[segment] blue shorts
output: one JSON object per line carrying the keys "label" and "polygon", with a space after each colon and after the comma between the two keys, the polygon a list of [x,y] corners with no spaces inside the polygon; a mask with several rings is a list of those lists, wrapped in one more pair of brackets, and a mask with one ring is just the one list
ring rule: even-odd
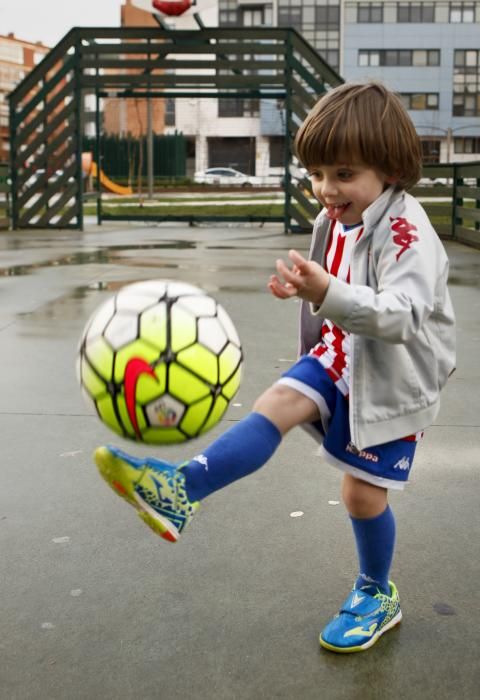
{"label": "blue shorts", "polygon": [[416,449],[416,441],[409,439],[400,439],[366,448],[360,451],[352,444],[349,425],[349,402],[337,388],[323,366],[316,358],[307,355],[302,357],[280,378],[279,383],[289,386],[314,401],[320,412],[320,420],[302,426],[322,445],[322,454],[328,462],[355,477],[384,488],[403,489],[409,477]]}

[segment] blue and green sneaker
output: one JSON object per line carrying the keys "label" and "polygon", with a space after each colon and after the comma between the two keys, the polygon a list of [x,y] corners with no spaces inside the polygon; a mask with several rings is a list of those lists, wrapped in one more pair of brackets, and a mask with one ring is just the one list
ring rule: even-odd
{"label": "blue and green sneaker", "polygon": [[137,459],[114,447],[98,447],[94,454],[94,460],[103,478],[115,492],[136,509],[139,516],[155,533],[170,542],[176,542],[183,530],[188,524],[199,507],[199,502],[189,502],[185,486],[185,477],[181,470],[182,465],[178,466],[153,458]]}
{"label": "blue and green sneaker", "polygon": [[329,650],[342,653],[348,653],[366,650],[374,644],[382,634],[393,627],[401,621],[402,617],[398,592],[394,583],[390,580],[390,596],[379,591],[373,595],[363,589],[354,589],[347,598],[339,612],[325,627],[320,636],[320,645]]}

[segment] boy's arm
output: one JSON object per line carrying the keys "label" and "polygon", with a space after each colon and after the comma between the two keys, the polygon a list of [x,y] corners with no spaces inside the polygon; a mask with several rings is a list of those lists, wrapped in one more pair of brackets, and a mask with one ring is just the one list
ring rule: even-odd
{"label": "boy's arm", "polygon": [[329,319],[348,332],[381,339],[391,343],[404,343],[414,336],[434,309],[436,288],[439,280],[446,287],[448,272],[448,260],[437,244],[427,240],[434,231],[425,233],[425,239],[405,249],[400,248],[390,241],[385,245],[377,264],[378,292],[366,285],[348,284],[330,275],[317,263],[305,260],[297,251],[290,251],[289,256],[294,264],[292,269],[288,268],[282,260],[277,261],[277,269],[284,282],[277,276],[271,276],[269,287],[273,294],[280,298],[288,298],[296,295],[310,302],[312,312]]}
{"label": "boy's arm", "polygon": [[334,277],[330,277],[330,283],[324,299],[313,311],[321,314],[349,332],[376,338],[392,343],[403,343],[415,336],[434,309],[437,286],[446,287],[448,275],[448,260],[437,242],[432,240],[431,236],[436,236],[435,232],[425,231],[414,244],[402,249],[389,240],[382,250],[377,263],[377,291],[366,285],[348,284]]}

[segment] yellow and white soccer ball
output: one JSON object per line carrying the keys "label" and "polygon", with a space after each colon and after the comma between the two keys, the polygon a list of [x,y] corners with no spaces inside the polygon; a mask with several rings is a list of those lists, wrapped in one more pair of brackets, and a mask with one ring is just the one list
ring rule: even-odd
{"label": "yellow and white soccer ball", "polygon": [[197,437],[210,429],[220,420],[240,385],[243,356],[240,340],[234,325],[224,308],[200,289],[190,285],[173,281],[153,280],[127,285],[101,306],[88,322],[81,337],[77,366],[77,374],[87,402],[94,407],[99,417],[112,431],[126,438],[151,444],[180,442]]}

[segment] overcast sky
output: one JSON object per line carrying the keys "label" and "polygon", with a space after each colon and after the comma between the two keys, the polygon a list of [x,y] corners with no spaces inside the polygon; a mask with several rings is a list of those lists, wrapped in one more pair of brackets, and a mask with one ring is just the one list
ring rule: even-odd
{"label": "overcast sky", "polygon": [[19,38],[34,42],[40,41],[49,46],[54,46],[68,31],[72,26],[120,26],[120,9],[123,0],[0,0],[0,34],[5,35],[12,31]]}

